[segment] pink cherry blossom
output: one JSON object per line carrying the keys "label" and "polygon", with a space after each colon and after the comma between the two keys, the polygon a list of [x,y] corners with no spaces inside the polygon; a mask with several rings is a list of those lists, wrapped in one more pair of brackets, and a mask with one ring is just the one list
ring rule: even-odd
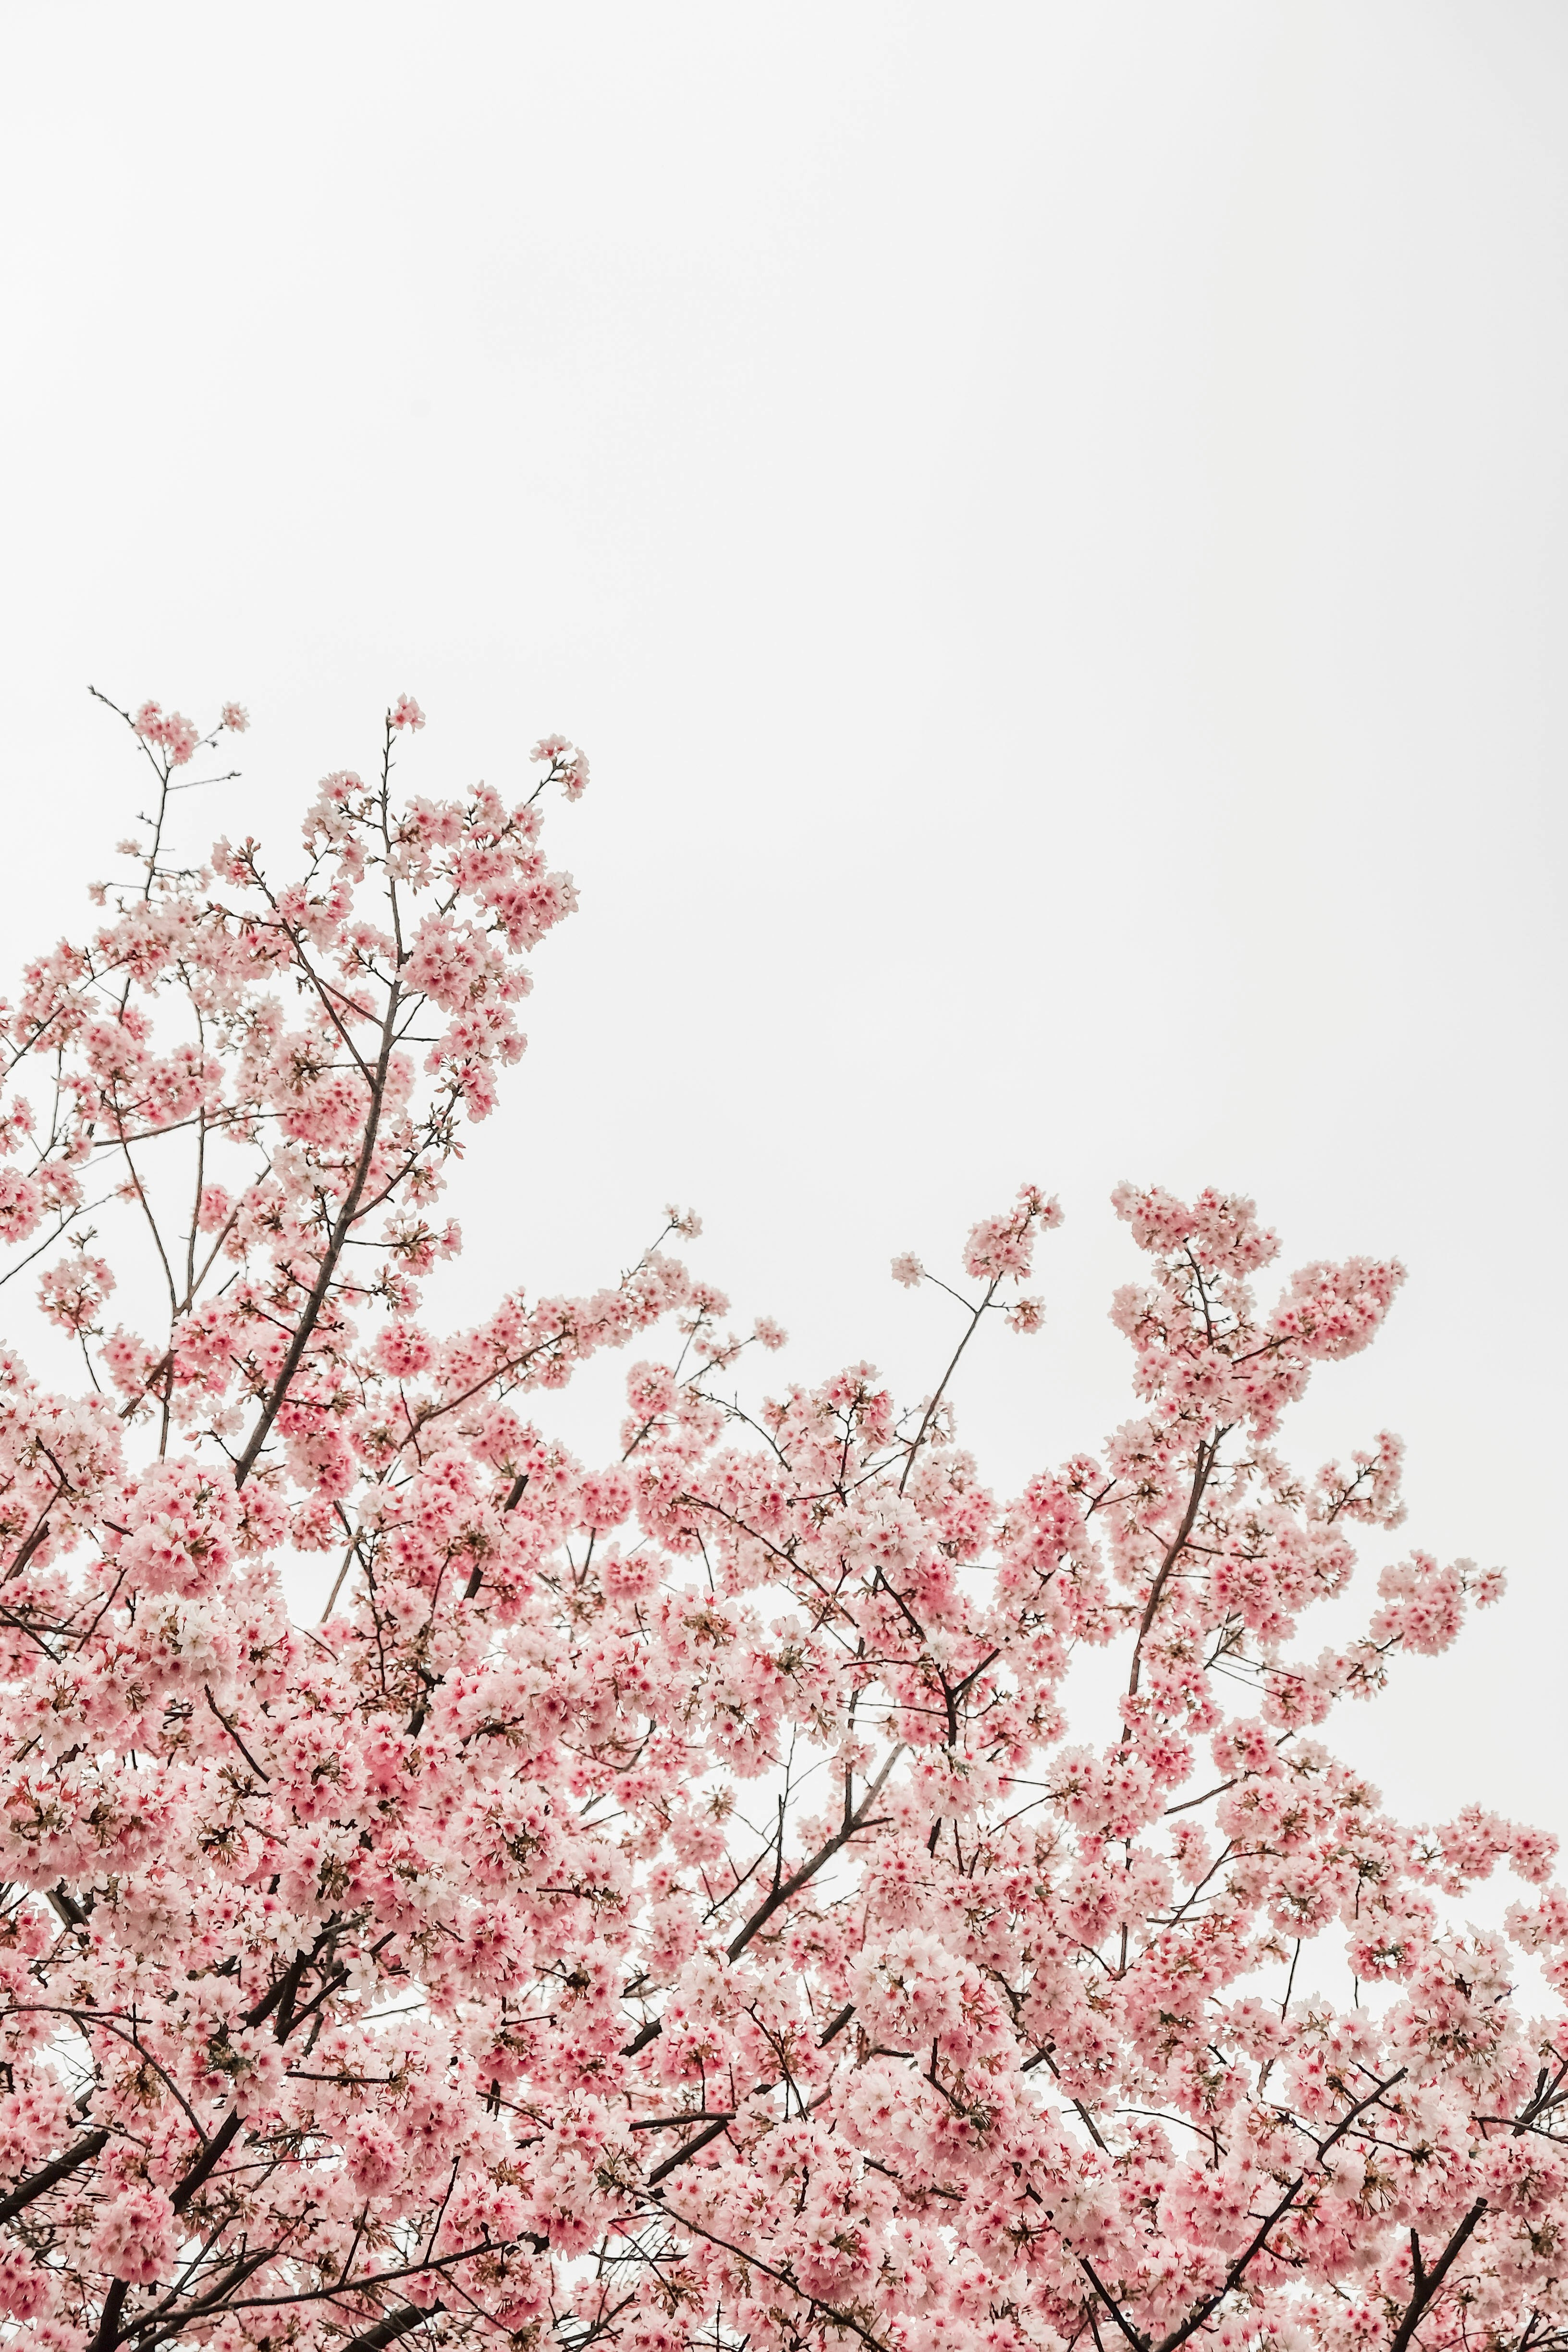
{"label": "pink cherry blossom", "polygon": [[[43,1317],[0,1349],[0,2307],[10,2340],[48,2352],[150,2352],[179,2339],[228,2352],[382,2352],[391,2343],[769,2352],[1554,2352],[1566,2326],[1559,2250],[1568,2238],[1568,1901],[1550,1835],[1479,1806],[1407,1824],[1327,1741],[1329,1717],[1452,1644],[1502,1572],[1416,1545],[1394,1557],[1404,1449],[1387,1431],[1307,1475],[1278,1450],[1289,1408],[1378,1333],[1405,1277],[1391,1256],[1311,1263],[1258,1291],[1280,1246],[1244,1195],[1117,1188],[1129,1272],[1110,1312],[1131,1353],[1130,1412],[1100,1444],[999,1493],[959,1439],[954,1400],[991,1324],[1040,1331],[1059,1205],[1031,1183],[942,1255],[892,1260],[920,1300],[935,1385],[901,1400],[869,1361],[752,1390],[784,1331],[668,1254],[701,1226],[673,1205],[618,1275],[579,1295],[531,1292],[509,1263],[478,1320],[450,1328],[435,1278],[462,1244],[446,1197],[460,1150],[521,1055],[532,957],[576,901],[542,847],[545,783],[578,796],[587,762],[566,737],[542,738],[531,788],[395,793],[424,716],[405,696],[381,726],[379,764],[327,775],[290,855],[240,831],[200,866],[169,843],[171,775],[213,738],[152,701],[119,714],[159,782],[130,883],[101,886],[85,934],[32,960],[1,1013],[0,1226]],[[582,1461],[555,1434],[553,1395],[605,1349],[631,1349],[624,1412]],[[1500,1929],[1471,1924],[1468,1891],[1508,1873]],[[26,1346],[80,1368],[79,1393],[34,1376]],[[1332,1601],[1333,1641],[1303,1622]]]}
{"label": "pink cherry blossom", "polygon": [[174,2212],[167,2195],[148,2185],[131,2186],[104,2207],[90,2242],[94,2258],[112,2279],[148,2286],[171,2273],[174,2259]]}
{"label": "pink cherry blossom", "polygon": [[139,708],[132,722],[136,733],[150,746],[155,746],[166,755],[170,767],[182,766],[189,761],[200,740],[199,731],[192,721],[176,712],[164,713],[156,702],[148,700]]}

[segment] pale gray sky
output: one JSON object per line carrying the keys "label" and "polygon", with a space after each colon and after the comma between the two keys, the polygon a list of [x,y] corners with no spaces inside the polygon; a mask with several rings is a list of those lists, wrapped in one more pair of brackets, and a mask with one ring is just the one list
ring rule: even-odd
{"label": "pale gray sky", "polygon": [[[534,734],[560,726],[594,757],[592,796],[551,824],[585,911],[540,955],[529,1059],[458,1188],[471,1249],[452,1313],[500,1279],[590,1286],[630,1258],[671,1195],[704,1210],[703,1270],[790,1324],[801,1377],[865,1355],[920,1390],[948,1336],[937,1303],[891,1287],[893,1249],[950,1264],[965,1225],[1029,1175],[1062,1192],[1069,1223],[1044,1249],[1045,1337],[995,1337],[962,1392],[963,1428],[1003,1485],[1099,1438],[1131,1405],[1105,1298],[1133,1269],[1105,1202],[1119,1175],[1253,1191],[1297,1260],[1364,1248],[1403,1255],[1412,1278],[1378,1347],[1321,1381],[1291,1442],[1308,1465],[1388,1423],[1410,1439],[1411,1540],[1512,1567],[1510,1601],[1351,1734],[1405,1809],[1435,1812],[1473,1795],[1568,1826],[1563,1717],[1563,835],[1568,14],[1528,0],[1031,5],[85,5],[10,11],[1,38],[8,967],[71,923],[133,796],[131,768],[85,683],[205,715],[231,693],[252,708],[244,783],[185,804],[196,842],[239,824],[285,846],[318,774],[371,760],[378,712],[405,688],[431,714],[415,759],[428,787],[515,779]],[[595,1374],[571,1420],[584,1450],[608,1453],[616,1373]]]}

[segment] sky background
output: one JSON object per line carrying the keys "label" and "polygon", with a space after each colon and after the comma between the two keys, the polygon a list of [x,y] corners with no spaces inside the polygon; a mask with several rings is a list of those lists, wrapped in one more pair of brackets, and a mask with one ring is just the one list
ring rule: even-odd
{"label": "sky background", "polygon": [[[1285,1438],[1305,1468],[1389,1425],[1410,1442],[1408,1542],[1511,1568],[1510,1599],[1337,1735],[1405,1812],[1429,1819],[1473,1797],[1568,1831],[1563,1483],[1564,427],[1568,370],[1568,14],[1549,0],[975,5],[278,5],[264,11],[85,3],[10,10],[0,37],[0,499],[7,968],[73,928],[137,797],[134,763],[86,684],[207,717],[231,694],[250,706],[244,781],[183,802],[190,847],[249,830],[286,856],[318,775],[372,761],[386,700],[407,689],[430,714],[404,774],[423,790],[520,782],[533,738],[560,727],[591,752],[593,790],[548,831],[584,908],[539,954],[529,1056],[454,1190],[469,1251],[442,1303],[457,1320],[502,1286],[593,1287],[632,1260],[673,1197],[707,1218],[693,1263],[795,1335],[780,1371],[810,1379],[864,1356],[919,1394],[952,1344],[942,1300],[890,1285],[895,1249],[952,1272],[965,1228],[1031,1177],[1061,1193],[1068,1222],[1041,1250],[1044,1336],[993,1334],[960,1389],[961,1428],[1000,1489],[1100,1439],[1132,1405],[1106,1300],[1137,1263],[1106,1202],[1119,1177],[1253,1192],[1295,1262],[1358,1251],[1400,1255],[1411,1277],[1376,1348],[1320,1378]],[[622,1363],[551,1410],[584,1453],[610,1456]]]}

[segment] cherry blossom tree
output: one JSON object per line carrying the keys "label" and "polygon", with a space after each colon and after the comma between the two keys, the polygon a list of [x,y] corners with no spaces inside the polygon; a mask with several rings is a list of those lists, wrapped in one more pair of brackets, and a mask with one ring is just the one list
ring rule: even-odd
{"label": "cherry blossom tree", "polygon": [[[1302,1475],[1276,1450],[1279,1423],[1314,1372],[1373,1338],[1402,1279],[1395,1263],[1310,1264],[1258,1301],[1277,1245],[1247,1200],[1122,1188],[1114,1204],[1145,1267],[1112,1307],[1133,1355],[1134,1412],[1107,1441],[998,1502],[953,1434],[952,1384],[984,1324],[1039,1325],[1025,1283],[1058,1207],[1033,1184],[971,1232],[951,1286],[903,1255],[894,1274],[931,1292],[933,1390],[900,1406],[866,1364],[757,1400],[756,1353],[781,1341],[669,1255],[697,1226],[675,1212],[637,1264],[589,1297],[501,1296],[479,1326],[443,1337],[421,1295],[460,1237],[441,1207],[454,1154],[520,1054],[528,956],[575,903],[539,845],[547,792],[581,793],[587,763],[558,736],[539,744],[534,789],[405,797],[394,783],[424,719],[405,697],[387,714],[378,773],[328,776],[285,872],[249,837],[191,866],[173,852],[188,765],[247,722],[233,704],[210,733],[150,702],[121,714],[155,795],[88,940],[39,957],[4,1017],[0,1228],[46,1328],[0,1360],[0,2301],[8,2337],[58,2352],[390,2345],[721,2347],[1271,2352],[1550,2352],[1568,2342],[1560,2257],[1568,2207],[1568,1906],[1547,1838],[1475,1808],[1437,1827],[1404,1827],[1321,1737],[1335,1706],[1381,1688],[1400,1653],[1442,1651],[1500,1579],[1418,1550],[1384,1570],[1353,1638],[1302,1648],[1302,1612],[1349,1591],[1357,1535],[1401,1521],[1395,1438]],[[595,1350],[637,1343],[624,1421],[584,1464],[531,1419]],[[1497,1932],[1467,1926],[1455,1902],[1505,1858],[1524,1887]],[[1087,1650],[1119,1692],[1099,1726],[1066,1722],[1064,1678]]]}

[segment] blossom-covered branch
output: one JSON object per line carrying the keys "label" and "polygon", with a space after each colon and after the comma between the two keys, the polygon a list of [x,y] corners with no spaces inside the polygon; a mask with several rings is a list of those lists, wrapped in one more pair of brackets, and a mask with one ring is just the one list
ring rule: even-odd
{"label": "blossom-covered branch", "polygon": [[[37,958],[1,1014],[0,1240],[26,1265],[44,1329],[0,1355],[0,2314],[39,2352],[142,2352],[181,2339],[232,2352],[384,2352],[392,2345],[880,2351],[1568,2352],[1557,2252],[1568,2217],[1568,1906],[1547,1837],[1479,1810],[1411,1828],[1321,1737],[1335,1708],[1449,1643],[1501,1579],[1418,1549],[1383,1568],[1358,1636],[1313,1646],[1305,1613],[1352,1589],[1357,1534],[1399,1527],[1401,1446],[1388,1433],[1308,1476],[1284,1460],[1279,1426],[1315,1373],[1373,1339],[1404,1278],[1393,1260],[1309,1265],[1264,1295],[1278,1244],[1245,1199],[1121,1187],[1113,1203],[1143,1271],[1112,1304],[1133,1356],[1134,1410],[1104,1443],[999,1500],[956,1435],[954,1390],[986,1328],[1042,1329],[1034,1262],[1061,1211],[1035,1183],[971,1231],[951,1283],[904,1252],[892,1271],[930,1303],[931,1389],[900,1402],[868,1363],[757,1394],[751,1368],[784,1339],[668,1253],[700,1229],[671,1209],[651,1245],[584,1297],[503,1290],[474,1328],[443,1331],[424,1293],[462,1237],[442,1204],[457,1155],[521,1054],[530,958],[576,900],[541,847],[546,786],[580,795],[587,762],[563,737],[540,742],[531,780],[427,795],[401,786],[425,719],[406,696],[386,713],[372,777],[328,775],[291,860],[248,838],[176,856],[191,760],[247,724],[237,704],[206,730],[152,702],[117,709],[157,791],[89,935]],[[549,1432],[548,1401],[592,1355],[637,1341],[624,1418],[586,1462]],[[1108,1718],[1068,1727],[1063,1694],[1076,1658],[1114,1652]],[[1503,1932],[1461,1925],[1453,1906],[1503,1861],[1522,1885]],[[1540,2016],[1515,1991],[1526,1959],[1546,1987]]]}

